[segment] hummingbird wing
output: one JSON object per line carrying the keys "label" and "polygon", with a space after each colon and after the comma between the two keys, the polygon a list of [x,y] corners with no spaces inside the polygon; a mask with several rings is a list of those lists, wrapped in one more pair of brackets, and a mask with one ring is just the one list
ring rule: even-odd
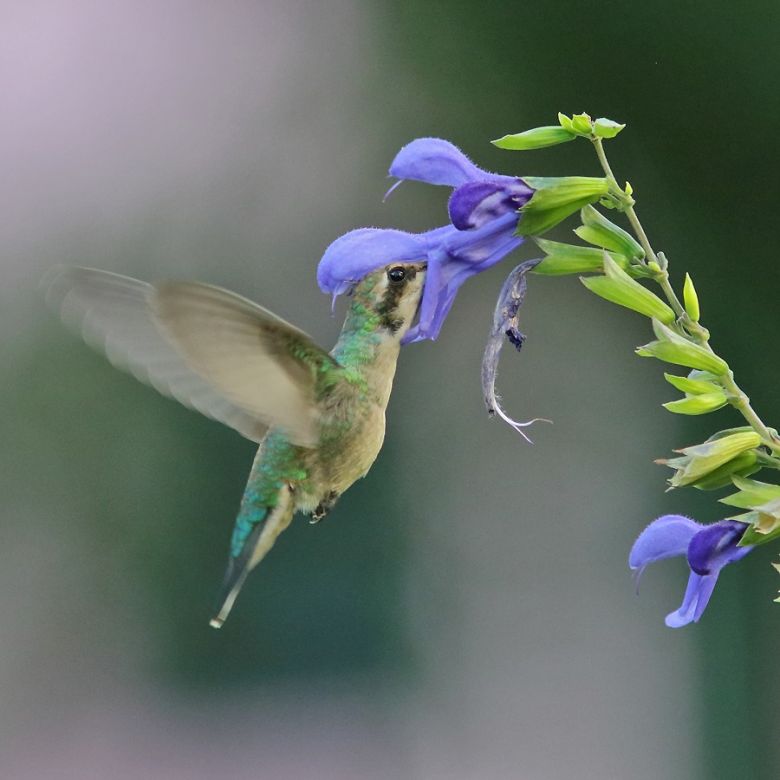
{"label": "hummingbird wing", "polygon": [[282,428],[293,443],[311,447],[316,443],[318,414],[315,399],[315,382],[323,365],[337,369],[339,365],[303,332],[250,300],[222,289],[198,283],[168,282],[152,285],[131,278],[95,269],[67,267],[54,270],[49,279],[49,300],[58,305],[64,322],[78,330],[90,345],[104,352],[111,363],[170,397],[233,428],[251,440],[260,441],[271,424]]}

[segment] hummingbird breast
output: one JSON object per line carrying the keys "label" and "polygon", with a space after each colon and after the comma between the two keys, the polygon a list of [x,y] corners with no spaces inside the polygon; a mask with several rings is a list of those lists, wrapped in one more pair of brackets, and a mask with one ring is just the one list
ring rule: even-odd
{"label": "hummingbird breast", "polygon": [[383,444],[385,433],[385,414],[396,369],[399,346],[396,339],[381,338],[372,361],[361,366],[351,381],[340,382],[328,396],[321,401],[320,442],[317,448],[305,452],[304,457],[309,478],[296,487],[296,508],[305,512],[314,510],[318,505],[343,493],[358,479],[366,475],[376,459]]}

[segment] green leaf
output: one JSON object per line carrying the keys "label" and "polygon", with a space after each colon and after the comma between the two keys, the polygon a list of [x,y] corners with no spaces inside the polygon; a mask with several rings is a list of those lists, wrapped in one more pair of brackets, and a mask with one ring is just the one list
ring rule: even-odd
{"label": "green leaf", "polygon": [[604,264],[605,276],[581,277],[581,282],[590,290],[601,297],[651,318],[671,323],[675,321],[675,315],[672,309],[658,297],[633,279],[614,262],[608,255],[604,252]]}
{"label": "green leaf", "polygon": [[698,322],[700,317],[700,311],[698,297],[696,292],[690,275],[686,273],[683,291],[684,305],[686,312],[694,322]]}
{"label": "green leaf", "polygon": [[664,378],[673,386],[680,391],[690,395],[708,394],[720,391],[721,387],[717,384],[711,381],[691,377],[682,377],[674,375],[668,373],[664,373]]}
{"label": "green leaf", "polygon": [[[547,256],[533,269],[533,273],[552,276],[579,273],[597,272],[603,270],[604,254],[603,250],[537,238],[535,242]],[[621,255],[609,255],[625,271],[628,267],[628,260]]]}
{"label": "green leaf", "polygon": [[597,118],[593,124],[593,133],[598,137],[605,139],[613,138],[625,128],[626,124],[621,124],[606,118]]}
{"label": "green leaf", "polygon": [[716,392],[692,395],[682,399],[665,403],[663,405],[667,410],[674,413],[690,415],[699,415],[709,413],[718,410],[727,404],[727,398],[724,391],[720,390]]}
{"label": "green leaf", "polygon": [[[641,259],[645,257],[645,253],[642,247],[629,233],[613,223],[592,206],[588,205],[581,210],[581,217],[584,227],[574,231],[585,241],[620,253],[631,259],[637,258]],[[585,235],[578,231],[584,229]]]}
{"label": "green leaf", "polygon": [[548,147],[567,142],[576,139],[576,134],[558,126],[534,128],[517,134],[506,135],[490,142],[501,149],[512,150],[530,150]]}
{"label": "green leaf", "polygon": [[637,349],[636,354],[645,357],[654,357],[662,361],[708,371],[718,376],[725,374],[729,371],[728,365],[724,360],[708,350],[692,342],[676,333],[659,321],[652,324],[659,339]]}

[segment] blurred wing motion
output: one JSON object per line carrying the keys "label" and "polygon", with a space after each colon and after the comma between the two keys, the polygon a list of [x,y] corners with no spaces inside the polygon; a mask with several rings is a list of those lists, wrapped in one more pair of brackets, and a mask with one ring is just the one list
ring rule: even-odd
{"label": "blurred wing motion", "polygon": [[318,369],[324,364],[338,366],[332,358],[312,342],[309,336],[253,302],[220,288],[196,283],[165,282],[154,286],[128,277],[94,269],[66,267],[53,271],[49,278],[48,300],[59,309],[64,322],[80,332],[88,344],[104,352],[111,363],[179,402],[231,427],[249,439],[259,442],[270,425],[280,426],[294,444],[313,447],[317,439],[315,384]]}

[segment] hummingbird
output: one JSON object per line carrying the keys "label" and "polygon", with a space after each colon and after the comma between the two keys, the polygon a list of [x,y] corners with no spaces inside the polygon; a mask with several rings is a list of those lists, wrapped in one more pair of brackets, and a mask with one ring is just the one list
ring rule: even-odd
{"label": "hummingbird", "polygon": [[250,572],[258,565],[298,511],[309,515],[313,524],[323,519],[350,486],[369,471],[381,448],[385,433],[385,416],[402,339],[417,315],[425,278],[425,263],[396,262],[371,272],[352,286],[347,314],[336,344],[329,353],[317,346],[310,336],[258,304],[225,289],[197,282],[167,281],[151,284],[103,270],[65,266],[50,272],[47,298],[57,307],[64,322],[79,331],[88,344],[105,353],[111,363],[179,402],[227,425],[259,444],[233,528],[227,567],[211,627],[221,628]]}

